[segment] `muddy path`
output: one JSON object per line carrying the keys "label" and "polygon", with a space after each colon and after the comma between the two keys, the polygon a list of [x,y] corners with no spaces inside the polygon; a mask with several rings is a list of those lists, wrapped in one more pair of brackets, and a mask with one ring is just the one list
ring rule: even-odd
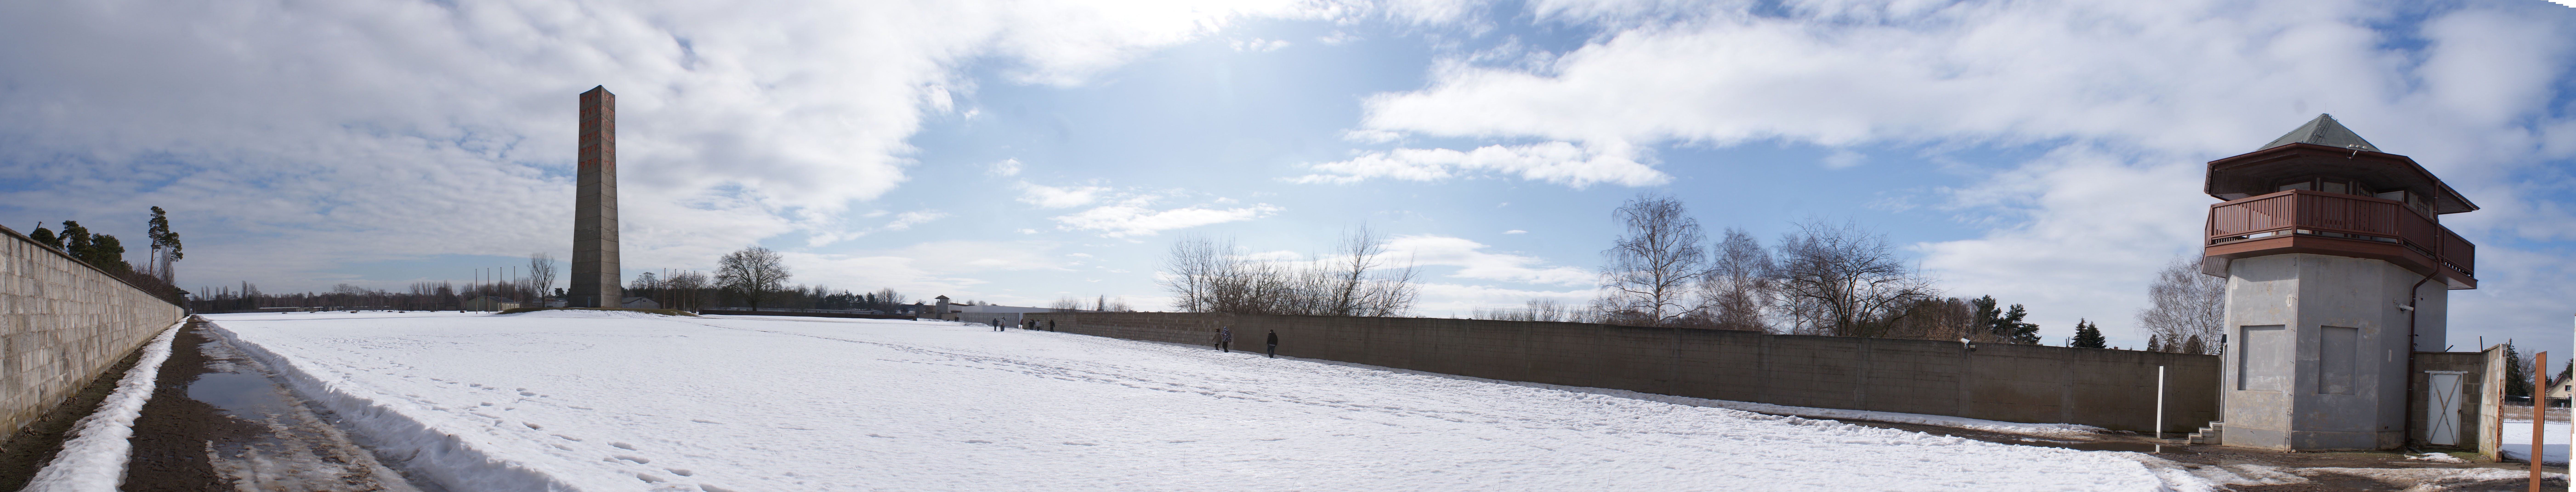
{"label": "muddy path", "polygon": [[412,492],[423,490],[355,443],[329,412],[316,412],[305,402],[276,383],[269,368],[228,345],[201,323],[192,323],[174,339],[172,354],[160,371],[153,398],[144,407],[134,426],[133,451],[124,490],[199,492],[269,490],[353,492]]}

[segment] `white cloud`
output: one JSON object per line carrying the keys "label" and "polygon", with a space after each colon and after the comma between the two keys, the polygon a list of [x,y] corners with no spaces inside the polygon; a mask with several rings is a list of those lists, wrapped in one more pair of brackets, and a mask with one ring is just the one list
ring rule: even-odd
{"label": "white cloud", "polygon": [[913,226],[947,217],[946,213],[933,210],[910,211],[899,214],[896,219],[883,226],[882,230],[896,231],[907,230]]}
{"label": "white cloud", "polygon": [[1099,194],[1109,191],[1109,188],[1092,186],[1053,187],[1023,182],[1019,186],[1022,191],[1019,201],[1045,208],[1067,208],[1091,204],[1097,200]]}
{"label": "white cloud", "polygon": [[1320,173],[1295,178],[1298,183],[1349,183],[1376,178],[1386,178],[1417,181],[1439,181],[1470,174],[1494,173],[1573,187],[1579,189],[1604,183],[1635,187],[1668,183],[1672,177],[1635,160],[1633,147],[1621,144],[1579,146],[1566,142],[1549,143],[1511,146],[1493,145],[1464,152],[1448,149],[1400,149],[1369,153],[1351,160],[1310,165]]}
{"label": "white cloud", "polygon": [[36,185],[10,191],[0,202],[42,217],[96,217],[165,205],[199,224],[222,224],[192,235],[191,276],[268,281],[273,288],[305,288],[342,263],[454,254],[514,254],[558,249],[570,235],[568,218],[548,213],[475,213],[560,210],[570,194],[577,94],[600,84],[618,95],[619,163],[629,262],[704,258],[764,238],[796,232],[844,238],[843,212],[907,182],[912,138],[926,114],[949,113],[973,87],[962,67],[999,59],[1015,80],[1068,85],[1156,49],[1202,39],[1243,18],[1335,16],[1328,8],[1291,1],[1030,3],[1012,1],[637,3],[574,7],[551,2],[207,3],[177,5],[128,0],[66,3],[0,3],[0,44],[48,48],[1,51],[0,180]]}
{"label": "white cloud", "polygon": [[2000,302],[2027,304],[2050,344],[2060,344],[2079,318],[2095,322],[2123,345],[2142,345],[2144,336],[2136,333],[2135,312],[2146,305],[2146,286],[2154,273],[2179,253],[2197,252],[2207,205],[2215,201],[2198,192],[2202,163],[2170,157],[2130,158],[2094,148],[2067,147],[2009,170],[1978,186],[1950,191],[1948,207],[1972,222],[1991,220],[1993,229],[1980,238],[1916,244],[1923,268],[1954,296],[1994,295]]}
{"label": "white cloud", "polygon": [[1230,45],[1235,51],[1256,52],[1267,52],[1287,48],[1291,43],[1284,40],[1274,40],[1253,39],[1232,41]]}
{"label": "white cloud", "polygon": [[1546,265],[1546,260],[1536,257],[1484,252],[1486,245],[1462,238],[1426,235],[1400,236],[1387,244],[1385,258],[1396,262],[1411,261],[1418,265],[1456,266],[1460,269],[1450,277],[1548,285],[1590,285],[1598,278],[1592,271],[1571,267]]}
{"label": "white cloud", "polygon": [[1430,88],[1369,97],[1363,128],[1440,136],[1533,138],[1573,141],[1687,141],[1723,145],[1771,137],[1834,146],[1871,141],[2032,142],[2074,137],[2188,153],[2236,154],[2318,112],[2332,111],[2350,121],[2386,121],[2387,148],[2450,149],[2496,144],[2528,149],[2532,131],[2493,131],[2543,111],[2568,49],[2565,15],[2543,16],[2533,9],[2470,8],[2427,21],[2428,59],[2382,50],[2390,40],[2370,25],[2400,14],[2361,2],[2219,4],[2207,2],[2056,3],[1970,2],[1925,9],[1879,8],[1828,2],[1791,2],[1786,15],[1755,14],[1752,4],[1677,4],[1636,2],[1581,6],[1534,5],[1541,19],[1617,28],[1539,66],[1479,66],[1460,59],[1435,68]]}
{"label": "white cloud", "polygon": [[1000,176],[1015,176],[1021,172],[1023,168],[1022,163],[1014,158],[993,163],[988,168],[987,173],[991,175]]}
{"label": "white cloud", "polygon": [[1528,232],[1524,230],[1508,230],[1503,232],[1503,234],[1524,234]]}
{"label": "white cloud", "polygon": [[1150,206],[1158,197],[1140,196],[1127,199],[1117,204],[1101,206],[1073,214],[1055,217],[1060,229],[1072,231],[1098,231],[1102,237],[1117,238],[1154,235],[1162,231],[1257,219],[1277,214],[1285,208],[1266,204],[1255,204],[1248,207],[1226,208],[1212,208],[1197,206],[1166,209],[1155,209]]}
{"label": "white cloud", "polygon": [[[1722,2],[1539,2],[1528,8],[1539,21],[1605,28],[1582,45],[1559,53],[1524,53],[1520,44],[1451,56],[1432,70],[1427,88],[1370,96],[1360,128],[1426,137],[1725,146],[1764,141],[1843,148],[1874,144],[1944,148],[2042,144],[2059,150],[1953,193],[1946,207],[1983,237],[1918,245],[1925,262],[1954,292],[2028,303],[2055,341],[2080,317],[2103,323],[2116,338],[2126,338],[2148,274],[2174,254],[2194,247],[2208,198],[2198,193],[2203,162],[2248,151],[2321,112],[2330,112],[2381,147],[2419,160],[2488,210],[2445,217],[2444,223],[2470,237],[2568,238],[2576,221],[2562,173],[2537,167],[2576,151],[2576,114],[2556,108],[2576,53],[2576,18],[2553,6],[2495,3],[2422,11],[2392,4],[2340,0],[2294,4],[2192,1],[2108,3],[1938,2],[1859,3],[1819,0],[1761,4]],[[1331,182],[1382,177],[1428,181],[1460,176],[1456,153],[1422,160],[1375,152],[1305,180]],[[1845,149],[1821,163],[1830,168],[1863,164],[1866,156]],[[2480,269],[2500,286],[2518,272]],[[2422,28],[2388,30],[2417,16]]]}

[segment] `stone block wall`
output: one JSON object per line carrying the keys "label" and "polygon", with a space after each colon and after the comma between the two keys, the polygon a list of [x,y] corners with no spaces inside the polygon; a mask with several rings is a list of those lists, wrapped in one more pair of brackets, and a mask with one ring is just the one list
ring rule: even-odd
{"label": "stone block wall", "polygon": [[185,309],[155,297],[107,273],[37,243],[18,232],[0,227],[6,238],[0,238],[0,418],[10,435],[40,416],[166,328],[182,320]]}
{"label": "stone block wall", "polygon": [[2165,431],[2187,432],[2217,418],[2219,365],[2217,356],[2039,346],[1981,345],[1972,351],[1958,342],[1762,334],[1752,332],[1571,323],[1415,318],[1386,318],[1176,313],[1028,313],[1030,319],[1056,321],[1059,332],[1206,346],[1214,342],[1219,327],[1233,327],[1237,349],[1260,352],[1266,332],[1276,330],[1282,338],[1281,355],[1501,380],[1619,389],[1679,396],[1797,406],[1945,415],[2029,423],[2076,423],[2121,430],[2148,431],[2153,426],[2157,365],[2166,366]]}
{"label": "stone block wall", "polygon": [[2488,381],[2488,354],[2481,352],[2419,352],[2415,354],[2415,373],[2411,375],[2409,398],[2407,402],[2410,444],[2429,442],[2429,416],[2430,406],[2427,401],[2429,386],[2427,371],[2457,371],[2467,373],[2461,375],[2458,394],[2446,395],[2458,402],[2459,410],[2453,421],[2458,434],[2454,438],[2462,449],[2489,449],[2478,444],[2487,439],[2478,430],[2492,426],[2484,425],[2487,418],[2481,414],[2484,386]]}

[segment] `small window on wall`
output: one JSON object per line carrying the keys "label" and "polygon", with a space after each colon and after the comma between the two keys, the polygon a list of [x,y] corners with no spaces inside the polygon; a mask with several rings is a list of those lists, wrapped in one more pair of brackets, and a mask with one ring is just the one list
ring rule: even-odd
{"label": "small window on wall", "polygon": [[2317,394],[2354,394],[2353,390],[2359,349],[2358,328],[2323,326],[2320,331]]}
{"label": "small window on wall", "polygon": [[2311,189],[2312,181],[2300,181],[2298,182],[2290,183],[2279,185],[2276,191],[2307,190]]}
{"label": "small window on wall", "polygon": [[2289,331],[2282,325],[2241,326],[2236,353],[2238,359],[2236,389],[2247,391],[2287,392],[2290,386],[2289,381],[2294,363],[2290,351],[2293,346]]}
{"label": "small window on wall", "polygon": [[2320,191],[2342,194],[2348,193],[2347,182],[2327,180],[2322,182]]}

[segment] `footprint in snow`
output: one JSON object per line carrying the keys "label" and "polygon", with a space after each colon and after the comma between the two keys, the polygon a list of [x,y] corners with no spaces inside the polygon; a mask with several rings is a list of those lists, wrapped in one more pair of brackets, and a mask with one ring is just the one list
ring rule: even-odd
{"label": "footprint in snow", "polygon": [[691,419],[692,422],[710,424],[723,425],[723,423],[719,422],[701,419]]}
{"label": "footprint in snow", "polygon": [[609,461],[613,462],[619,460],[623,460],[636,463],[637,464],[649,464],[650,460],[645,458],[626,455],[615,455],[605,459],[602,461]]}
{"label": "footprint in snow", "polygon": [[665,469],[668,471],[676,475],[685,477],[688,476],[693,476],[693,471],[686,469]]}
{"label": "footprint in snow", "polygon": [[963,441],[966,443],[972,443],[989,444],[993,442],[987,440],[973,439]]}
{"label": "footprint in snow", "polygon": [[612,442],[611,446],[632,451],[637,449],[632,445],[627,443],[619,442]]}

